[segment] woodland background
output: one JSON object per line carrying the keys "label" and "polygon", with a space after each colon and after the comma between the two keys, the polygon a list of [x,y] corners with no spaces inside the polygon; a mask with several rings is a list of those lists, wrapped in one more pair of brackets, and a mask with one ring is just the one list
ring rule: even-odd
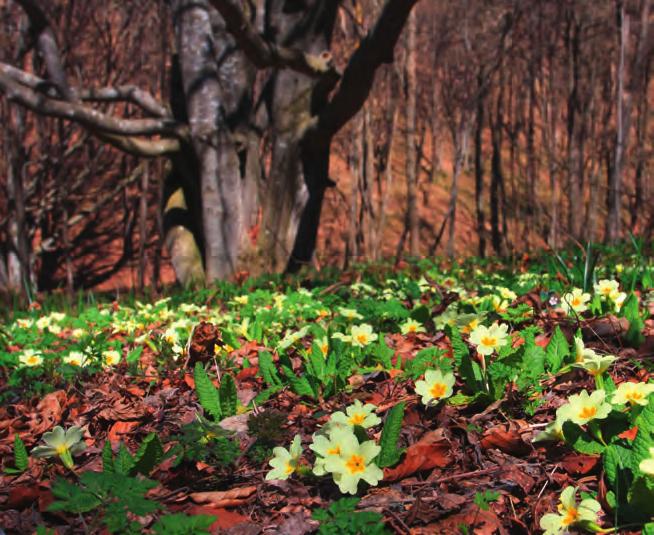
{"label": "woodland background", "polygon": [[[651,74],[654,49],[654,18],[649,0],[423,0],[417,3],[395,47],[394,62],[380,67],[364,107],[333,139],[329,175],[334,185],[326,190],[313,265],[319,267],[387,258],[397,261],[404,256],[519,254],[538,248],[627,238],[629,232],[650,238],[654,227],[653,135]],[[157,286],[175,279],[165,241],[167,195],[165,179],[171,165],[165,157],[145,159],[129,155],[101,141],[75,123],[32,113],[0,96],[0,287],[13,291]],[[171,99],[172,53],[175,47],[169,4],[163,0],[50,1],[46,11],[69,77],[79,88],[138,86],[166,104]],[[346,0],[339,4],[331,49],[336,67],[343,68],[377,18],[384,2],[377,0]],[[29,40],[29,20],[15,1],[0,0],[0,61],[39,75],[44,65]],[[248,237],[256,247],[264,224],[260,211],[263,187],[250,208]],[[142,113],[130,102],[99,101],[96,109],[130,118]],[[262,163],[261,181],[265,185],[274,139],[262,135],[258,148]],[[270,269],[264,256],[245,264],[248,274]],[[258,72],[254,84],[261,88],[267,72]]]}

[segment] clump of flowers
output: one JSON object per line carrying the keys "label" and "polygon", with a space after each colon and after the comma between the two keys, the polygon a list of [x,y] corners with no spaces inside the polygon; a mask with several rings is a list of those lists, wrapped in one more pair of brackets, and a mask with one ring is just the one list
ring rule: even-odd
{"label": "clump of flowers", "polygon": [[382,420],[374,413],[376,406],[368,403],[364,405],[358,399],[353,404],[347,407],[344,413],[340,411],[333,413],[329,421],[329,426],[342,427],[347,427],[351,428],[356,425],[366,429],[378,425]]}
{"label": "clump of flowers", "polygon": [[558,505],[558,513],[549,513],[544,515],[540,521],[540,526],[544,531],[545,535],[552,535],[568,533],[570,527],[584,527],[595,528],[598,514],[601,510],[601,505],[595,500],[590,498],[584,499],[578,504],[576,498],[577,488],[569,486],[563,490],[560,496],[560,501]]}
{"label": "clump of flowers", "polygon": [[268,472],[265,479],[268,480],[284,480],[289,478],[291,474],[297,471],[302,453],[301,440],[301,435],[295,435],[289,449],[281,447],[274,447],[273,452],[274,457],[268,463],[274,468]]}
{"label": "clump of flowers", "polygon": [[35,447],[31,452],[34,457],[39,458],[46,458],[58,456],[66,467],[70,469],[74,466],[73,457],[86,449],[86,444],[82,441],[83,433],[79,427],[74,426],[65,431],[61,426],[56,426],[52,431],[44,434],[42,438],[45,445]]}
{"label": "clump of flowers", "polygon": [[602,301],[613,303],[612,304],[616,311],[620,310],[626,298],[626,293],[619,291],[619,284],[616,280],[602,279],[594,287],[595,293],[599,294]]}
{"label": "clump of flowers", "polygon": [[588,308],[587,304],[591,298],[590,294],[583,292],[583,290],[575,287],[570,293],[564,294],[561,300],[561,308],[569,315],[578,314],[586,311]]}
{"label": "clump of flowers", "polygon": [[360,442],[352,431],[336,432],[334,439],[338,441],[336,445],[338,452],[323,458],[319,472],[323,470],[327,473],[332,473],[335,481],[342,493],[356,494],[359,481],[363,480],[374,486],[383,478],[383,472],[373,461],[381,451],[381,447],[371,440]]}
{"label": "clump of flowers", "polygon": [[427,370],[425,373],[425,380],[416,381],[415,386],[415,392],[422,397],[422,403],[428,406],[433,403],[451,396],[453,391],[453,386],[455,382],[455,377],[451,372],[444,374],[439,370]]}

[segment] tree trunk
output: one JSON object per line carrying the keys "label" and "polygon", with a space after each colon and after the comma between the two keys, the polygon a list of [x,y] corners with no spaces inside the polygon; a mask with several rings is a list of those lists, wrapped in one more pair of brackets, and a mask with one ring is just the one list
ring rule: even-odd
{"label": "tree trunk", "polygon": [[416,257],[419,253],[419,220],[417,202],[416,123],[417,81],[416,38],[416,15],[414,10],[408,19],[406,41],[406,73],[405,78],[406,86],[406,163],[407,197],[407,221],[409,237],[409,255]]}
{"label": "tree trunk", "polygon": [[483,87],[484,80],[483,67],[480,66],[477,77],[476,116],[474,144],[475,148],[474,162],[475,168],[475,204],[477,224],[478,249],[478,253],[481,258],[485,258],[486,252],[486,240],[485,217],[483,198],[484,180],[483,155],[483,141],[485,94]]}

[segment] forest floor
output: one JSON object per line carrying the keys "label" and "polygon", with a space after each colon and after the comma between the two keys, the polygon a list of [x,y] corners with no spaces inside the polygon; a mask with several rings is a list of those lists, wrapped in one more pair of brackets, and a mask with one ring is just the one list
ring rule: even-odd
{"label": "forest floor", "polygon": [[290,533],[564,533],[568,530],[654,534],[654,283],[654,267],[639,242],[617,249],[574,252],[510,264],[480,259],[444,264],[422,261],[396,269],[379,264],[344,273],[326,270],[304,279],[267,278],[172,295],[156,301],[79,302],[74,306],[47,298],[0,325],[0,527],[6,533]]}

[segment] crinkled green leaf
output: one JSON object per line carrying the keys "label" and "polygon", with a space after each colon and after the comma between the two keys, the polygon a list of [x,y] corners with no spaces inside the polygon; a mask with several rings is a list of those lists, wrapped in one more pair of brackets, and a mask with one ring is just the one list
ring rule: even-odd
{"label": "crinkled green leaf", "polygon": [[209,378],[201,362],[197,362],[194,369],[195,389],[202,407],[215,421],[219,421],[222,417],[219,395],[218,391]]}
{"label": "crinkled green leaf", "polygon": [[400,460],[401,452],[397,445],[401,430],[405,407],[404,402],[401,402],[392,407],[388,413],[385,420],[380,441],[381,450],[377,458],[377,465],[382,468],[391,466],[395,464]]}

